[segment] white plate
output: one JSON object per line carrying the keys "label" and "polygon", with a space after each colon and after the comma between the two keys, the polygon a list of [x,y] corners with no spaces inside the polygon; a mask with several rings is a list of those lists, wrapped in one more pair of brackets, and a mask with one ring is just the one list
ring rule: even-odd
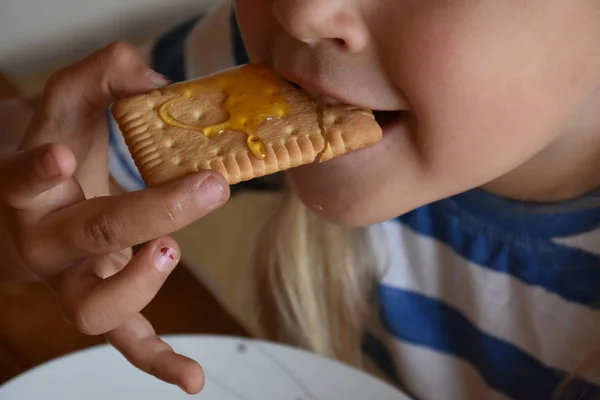
{"label": "white plate", "polygon": [[[357,370],[324,358],[281,345],[254,340],[194,335],[190,336],[168,336],[164,338],[175,350],[199,361],[205,370],[207,384],[197,398],[207,400],[410,400],[406,396],[384,383]],[[177,400],[191,398],[177,388],[163,383],[135,369],[115,350],[107,346],[99,346],[63,357],[35,368],[0,387],[0,400],[156,400]]]}

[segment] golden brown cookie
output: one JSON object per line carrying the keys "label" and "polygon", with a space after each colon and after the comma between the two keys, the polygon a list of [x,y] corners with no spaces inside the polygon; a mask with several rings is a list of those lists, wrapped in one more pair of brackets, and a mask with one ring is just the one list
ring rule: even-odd
{"label": "golden brown cookie", "polygon": [[182,83],[116,102],[111,109],[140,173],[148,186],[155,186],[203,169],[212,169],[221,173],[232,184],[317,161],[323,161],[376,143],[383,135],[370,110],[340,104],[332,105],[312,98],[309,94],[277,76],[271,69],[263,65],[249,64],[195,80]]}

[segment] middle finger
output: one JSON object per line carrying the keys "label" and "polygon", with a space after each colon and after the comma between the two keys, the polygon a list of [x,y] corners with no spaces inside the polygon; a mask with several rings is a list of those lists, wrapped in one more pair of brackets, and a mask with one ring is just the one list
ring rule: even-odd
{"label": "middle finger", "polygon": [[115,262],[107,256],[90,259],[86,263],[94,263],[90,265],[82,264],[64,272],[52,285],[57,293],[62,312],[66,319],[81,332],[90,335],[96,335],[103,334],[114,329],[139,312],[148,305],[179,261],[179,248],[173,239],[166,237],[149,243],[119,272],[105,279],[99,278],[95,271],[98,267],[95,263],[100,262]]}

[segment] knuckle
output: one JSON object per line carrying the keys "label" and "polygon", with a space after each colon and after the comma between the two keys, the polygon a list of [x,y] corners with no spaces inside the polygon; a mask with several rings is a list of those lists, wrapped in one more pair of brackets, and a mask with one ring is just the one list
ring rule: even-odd
{"label": "knuckle", "polygon": [[154,291],[150,288],[134,287],[136,286],[132,287],[132,294],[136,299],[135,303],[138,304],[143,304],[144,306],[150,303],[154,297],[156,293],[156,291]]}
{"label": "knuckle", "polygon": [[66,68],[64,68],[57,71],[50,76],[47,81],[45,86],[44,93],[44,97],[46,101],[56,98],[62,95],[65,82],[70,79],[68,71]]}
{"label": "knuckle", "polygon": [[41,245],[40,245],[38,237],[34,234],[28,234],[18,229],[16,229],[11,232],[13,236],[15,249],[23,264],[30,268],[35,268],[41,265],[44,259],[44,251]]}
{"label": "knuckle", "polygon": [[125,42],[120,41],[111,43],[104,48],[103,55],[107,60],[109,64],[117,68],[125,67],[129,66],[133,63],[137,62],[139,58],[137,50],[132,44]]}
{"label": "knuckle", "polygon": [[74,305],[67,301],[63,301],[61,307],[62,313],[65,319],[80,332],[86,335],[94,336],[102,334],[106,332],[103,328],[105,324],[105,318],[99,313],[89,309],[85,302],[79,303]]}
{"label": "knuckle", "polygon": [[116,225],[111,221],[109,217],[104,214],[101,214],[90,221],[85,226],[84,241],[90,248],[83,249],[96,253],[100,249],[104,250],[109,249],[115,249],[119,247],[120,241],[120,232]]}
{"label": "knuckle", "polygon": [[180,216],[180,208],[170,203],[164,205],[164,218],[169,225],[169,228],[175,229],[181,226],[180,221],[181,217]]}
{"label": "knuckle", "polygon": [[27,240],[23,240],[20,238],[16,238],[15,243],[15,247],[17,251],[19,256],[25,265],[29,267],[35,266],[39,264],[40,259],[39,254],[42,252],[36,251],[35,247],[30,244]]}
{"label": "knuckle", "polygon": [[44,120],[45,124],[53,123],[62,128],[66,128],[71,127],[76,120],[75,116],[69,106],[73,99],[69,94],[72,92],[72,83],[73,79],[71,69],[68,67],[54,73],[47,81],[44,90],[41,102],[42,109],[45,113],[46,119]]}

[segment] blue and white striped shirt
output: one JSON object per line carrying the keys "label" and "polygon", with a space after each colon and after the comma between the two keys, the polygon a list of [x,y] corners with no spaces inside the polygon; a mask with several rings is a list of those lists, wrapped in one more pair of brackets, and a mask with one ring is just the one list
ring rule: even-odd
{"label": "blue and white striped shirt", "polygon": [[[543,206],[507,201],[477,189],[423,207],[379,225],[387,243],[379,289],[381,328],[365,336],[365,351],[393,381],[414,397],[422,400],[517,399],[521,400],[550,399],[563,379],[582,364],[600,343],[600,192],[565,203]],[[175,81],[201,76],[248,61],[229,1],[225,1],[201,18],[195,18],[160,38],[153,48],[154,68]],[[110,169],[113,175],[126,189],[136,190],[144,185],[117,129],[111,129]],[[600,396],[600,363],[585,370],[573,385],[577,391],[573,399],[591,399]],[[247,187],[261,184],[250,182]]]}

